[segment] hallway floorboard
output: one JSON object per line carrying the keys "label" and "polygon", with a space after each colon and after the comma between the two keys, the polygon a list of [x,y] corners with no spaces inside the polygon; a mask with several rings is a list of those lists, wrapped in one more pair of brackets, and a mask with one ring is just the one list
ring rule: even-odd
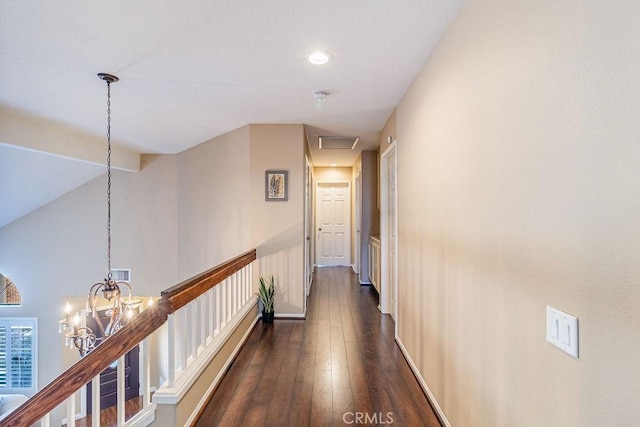
{"label": "hallway floorboard", "polygon": [[352,270],[346,267],[316,269],[306,320],[275,319],[273,326],[258,323],[217,389],[198,422],[199,427],[222,426],[332,426],[364,424],[372,425],[427,426],[440,426],[437,418],[394,340],[394,325],[389,316],[380,314],[376,307],[377,298],[369,286],[360,286]]}

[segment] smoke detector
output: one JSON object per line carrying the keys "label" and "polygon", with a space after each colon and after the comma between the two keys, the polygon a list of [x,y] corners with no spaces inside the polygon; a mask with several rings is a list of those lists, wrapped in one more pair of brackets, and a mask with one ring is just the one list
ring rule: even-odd
{"label": "smoke detector", "polygon": [[329,94],[330,93],[324,90],[317,90],[313,92],[313,99],[317,100],[318,101],[325,101],[326,99]]}

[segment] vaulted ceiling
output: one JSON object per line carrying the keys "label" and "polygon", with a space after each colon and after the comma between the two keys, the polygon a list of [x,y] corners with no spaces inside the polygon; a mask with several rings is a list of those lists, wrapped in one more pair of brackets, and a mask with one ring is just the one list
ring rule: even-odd
{"label": "vaulted ceiling", "polygon": [[[2,226],[103,172],[102,157],[97,148],[103,146],[106,124],[106,86],[95,75],[100,72],[116,74],[121,80],[112,86],[112,139],[117,148],[118,166],[129,170],[130,159],[141,153],[177,153],[249,123],[302,123],[308,126],[314,164],[320,166],[334,163],[350,167],[360,149],[375,149],[383,125],[465,0],[345,0],[203,1],[184,2],[168,0],[89,2],[85,0],[69,0],[62,2],[10,1],[0,3],[0,195],[3,207],[0,220]],[[356,150],[317,153],[317,135],[361,137]],[[330,53],[332,60],[324,66],[312,65],[305,58],[316,49]],[[325,101],[313,100],[312,93],[319,89],[329,93]]]}

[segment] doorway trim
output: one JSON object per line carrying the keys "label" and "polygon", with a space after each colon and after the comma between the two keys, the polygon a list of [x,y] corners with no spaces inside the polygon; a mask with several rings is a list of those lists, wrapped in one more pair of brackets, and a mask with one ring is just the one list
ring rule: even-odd
{"label": "doorway trim", "polygon": [[354,214],[355,223],[352,227],[354,236],[352,240],[354,243],[355,250],[353,251],[354,257],[352,266],[355,273],[358,275],[359,281],[362,285],[361,262],[362,243],[361,238],[362,216],[362,175],[359,171],[355,179],[355,200],[351,202],[355,209],[355,216]]}
{"label": "doorway trim", "polygon": [[[381,221],[381,276],[380,309],[383,314],[389,314],[393,312],[396,328],[396,337],[397,335],[397,320],[398,316],[397,305],[397,198],[397,141],[394,139],[390,146],[381,154],[380,183],[380,193],[381,201],[380,205]],[[392,269],[390,258],[390,229],[391,225],[390,221],[389,196],[390,192],[389,183],[390,155],[395,154],[393,158],[395,161],[393,170],[395,171],[395,202],[394,211],[396,212],[395,231],[396,240],[394,250],[396,254],[395,268]],[[396,295],[394,307],[391,307],[392,301],[392,291]],[[395,272],[394,277],[391,277],[391,272]]]}

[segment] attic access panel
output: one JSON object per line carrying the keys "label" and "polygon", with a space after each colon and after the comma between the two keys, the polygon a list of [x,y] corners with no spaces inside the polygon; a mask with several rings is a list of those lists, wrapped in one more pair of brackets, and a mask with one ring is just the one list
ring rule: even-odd
{"label": "attic access panel", "polygon": [[328,136],[320,136],[318,138],[319,150],[334,149],[341,149],[354,150],[359,140],[359,137]]}

